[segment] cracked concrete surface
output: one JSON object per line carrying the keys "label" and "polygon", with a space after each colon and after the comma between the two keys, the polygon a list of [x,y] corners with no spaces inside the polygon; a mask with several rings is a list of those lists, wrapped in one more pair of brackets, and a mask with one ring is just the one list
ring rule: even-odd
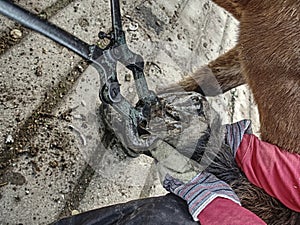
{"label": "cracked concrete surface", "polygon": [[[165,193],[160,184],[151,158],[144,156],[133,158],[128,157],[116,142],[99,129],[104,125],[98,122],[100,102],[98,95],[100,86],[98,73],[73,53],[36,33],[27,30],[18,42],[12,42],[0,56],[0,147],[0,224],[47,224],[72,213],[75,209],[80,212],[134,199],[158,195]],[[121,1],[123,24],[129,46],[133,51],[143,55],[146,63],[145,72],[150,89],[154,90],[158,87],[172,83],[223,53],[234,45],[238,24],[232,17],[208,0],[183,0],[161,1],[143,0],[135,1]],[[63,1],[21,1],[14,1],[35,13],[40,13],[54,4],[63,5],[49,20],[89,43],[96,43],[99,30],[110,31],[110,8],[108,0]],[[209,99],[213,107],[223,115],[224,123],[236,121],[243,118],[251,118],[254,123],[254,131],[259,132],[258,114],[249,90],[244,86],[223,95]],[[133,79],[128,71],[123,66],[118,66],[118,73],[123,94],[134,104],[137,100]],[[16,27],[16,23],[0,16],[0,48],[7,44],[5,40]],[[91,155],[96,152],[99,165],[89,164]]]}

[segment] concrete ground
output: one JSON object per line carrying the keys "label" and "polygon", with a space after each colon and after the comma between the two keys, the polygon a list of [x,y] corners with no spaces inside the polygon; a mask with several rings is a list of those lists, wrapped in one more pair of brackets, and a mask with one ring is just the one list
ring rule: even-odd
{"label": "concrete ground", "polygon": [[[101,103],[98,96],[100,86],[98,73],[78,56],[40,35],[26,29],[12,21],[0,16],[0,147],[0,224],[48,224],[64,216],[130,200],[164,194],[165,192],[161,186],[152,159],[145,156],[130,158],[122,150],[118,143],[103,131],[103,125],[99,121],[99,108]],[[149,88],[155,91],[157,87],[172,83],[223,53],[234,45],[237,33],[237,22],[228,14],[208,0],[174,0],[170,1],[156,0],[121,1],[124,28],[130,48],[144,57],[146,63],[145,72]],[[110,31],[110,7],[108,0],[66,0],[34,1],[17,0],[16,3],[56,24],[66,30],[89,43],[96,43],[98,31]],[[224,123],[233,122],[243,118],[251,118],[254,123],[254,130],[257,134],[259,128],[257,111],[251,95],[247,87],[243,86],[223,95],[209,99],[213,107],[222,115]],[[132,102],[136,101],[135,89],[131,75],[124,67],[119,66],[118,73],[124,95]],[[100,155],[94,163],[95,152]]]}

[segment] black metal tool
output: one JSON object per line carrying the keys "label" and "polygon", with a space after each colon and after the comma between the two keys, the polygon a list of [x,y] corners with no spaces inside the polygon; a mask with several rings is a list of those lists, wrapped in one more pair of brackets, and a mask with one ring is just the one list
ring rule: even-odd
{"label": "black metal tool", "polygon": [[[113,30],[109,35],[102,32],[98,33],[100,38],[107,37],[110,39],[110,43],[103,49],[95,45],[90,45],[55,25],[33,14],[8,0],[0,0],[0,13],[5,16],[14,20],[28,28],[33,30],[53,40],[61,45],[66,47],[90,62],[99,72],[101,85],[99,96],[103,103],[110,105],[119,113],[128,120],[132,128],[138,131],[140,127],[144,127],[149,122],[151,105],[156,104],[157,100],[156,95],[148,89],[147,83],[144,74],[144,62],[142,57],[129,49],[126,43],[125,34],[122,27],[120,8],[119,0],[111,0],[111,6],[112,26]],[[139,103],[137,107],[132,106],[121,94],[116,69],[118,61],[132,71],[135,81],[136,88],[139,99]]]}

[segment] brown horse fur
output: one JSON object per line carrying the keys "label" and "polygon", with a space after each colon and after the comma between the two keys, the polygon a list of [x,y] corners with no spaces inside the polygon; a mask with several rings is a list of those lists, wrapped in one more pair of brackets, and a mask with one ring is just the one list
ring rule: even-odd
{"label": "brown horse fur", "polygon": [[[237,45],[231,50],[197,71],[192,75],[186,77],[177,84],[168,87],[166,91],[174,91],[182,89],[199,92],[205,95],[213,96],[227,91],[239,85],[247,83],[252,91],[259,110],[262,140],[272,143],[292,153],[300,154],[300,131],[299,127],[300,115],[300,30],[300,0],[282,0],[278,1],[256,0],[214,0],[215,3],[224,8],[240,21],[240,33]],[[236,167],[233,162],[229,165],[225,165],[229,157],[225,151],[219,162],[211,165],[208,170],[231,184],[233,188],[240,198],[243,205],[269,224],[299,224],[300,213],[296,213],[282,205],[279,201],[269,196],[262,190],[252,185],[239,171],[234,175],[229,175]]]}
{"label": "brown horse fur", "polygon": [[[191,76],[185,78],[175,85],[165,89],[169,91],[183,88],[188,91],[196,91],[209,96],[220,94],[246,82],[252,91],[259,110],[261,129],[261,136],[262,140],[272,143],[290,152],[296,153],[300,153],[300,130],[298,126],[300,119],[300,78],[300,2],[295,0],[276,1],[276,4],[271,1],[251,0],[237,1],[225,1],[215,0],[216,3],[228,10],[240,20],[240,31],[239,40],[236,46],[231,50],[197,71]],[[231,6],[237,5],[237,9]]]}

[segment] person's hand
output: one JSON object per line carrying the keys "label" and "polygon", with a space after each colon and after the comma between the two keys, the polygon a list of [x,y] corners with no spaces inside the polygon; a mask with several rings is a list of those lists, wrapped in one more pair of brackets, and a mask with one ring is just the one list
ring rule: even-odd
{"label": "person's hand", "polygon": [[209,103],[204,97],[197,93],[181,92],[170,93],[159,96],[161,103],[161,107],[154,111],[150,122],[148,131],[152,134],[155,134],[160,140],[156,142],[153,148],[149,148],[151,155],[155,160],[161,181],[163,181],[166,175],[169,174],[176,178],[186,182],[190,180],[206,168],[221,149],[222,144],[224,141],[225,127],[222,125],[220,115],[211,107]]}
{"label": "person's hand", "polygon": [[190,181],[188,183],[184,183],[180,180],[176,179],[169,175],[166,175],[164,182],[163,180],[163,185],[166,190],[173,193],[186,201],[188,205],[189,211],[195,221],[198,221],[198,216],[203,209],[216,198],[219,197],[229,199],[238,204],[240,204],[239,198],[237,196],[228,184],[220,180],[212,174],[204,172],[201,172],[195,177]]}

